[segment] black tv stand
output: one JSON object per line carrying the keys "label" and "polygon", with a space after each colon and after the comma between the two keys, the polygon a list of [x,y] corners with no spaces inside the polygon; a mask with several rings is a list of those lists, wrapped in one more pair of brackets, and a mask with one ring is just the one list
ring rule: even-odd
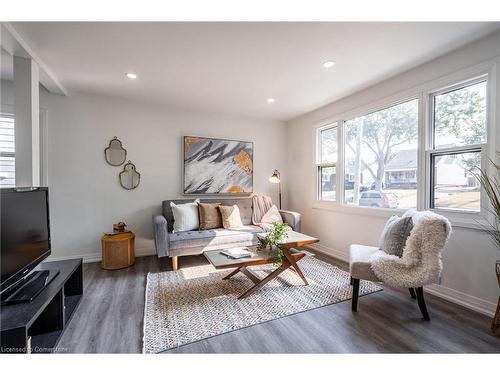
{"label": "black tv stand", "polygon": [[59,274],[59,270],[52,270],[34,271],[9,289],[2,293],[1,298],[1,306],[12,304],[31,302],[34,298],[40,294],[45,287],[49,285],[52,280]]}
{"label": "black tv stand", "polygon": [[[82,259],[69,260],[52,262],[44,262],[37,267],[36,271],[49,271],[49,278],[56,273],[51,282],[42,288],[38,295],[29,303],[18,303],[0,307],[1,330],[0,353],[52,353],[57,345],[58,341],[77,306],[83,293]],[[34,282],[45,282],[43,272]],[[63,352],[64,347],[57,350]]]}

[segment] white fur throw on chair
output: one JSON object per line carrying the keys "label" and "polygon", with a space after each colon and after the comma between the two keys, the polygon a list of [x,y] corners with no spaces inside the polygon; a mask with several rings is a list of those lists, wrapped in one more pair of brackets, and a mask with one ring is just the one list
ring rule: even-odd
{"label": "white fur throw on chair", "polygon": [[401,287],[410,288],[419,287],[438,282],[442,271],[441,250],[445,245],[451,233],[451,226],[449,221],[444,217],[429,211],[409,211],[404,216],[412,215],[414,226],[408,238],[401,259],[397,256],[388,254],[382,251],[375,252],[370,258],[371,268],[378,278],[386,284],[393,287]]}

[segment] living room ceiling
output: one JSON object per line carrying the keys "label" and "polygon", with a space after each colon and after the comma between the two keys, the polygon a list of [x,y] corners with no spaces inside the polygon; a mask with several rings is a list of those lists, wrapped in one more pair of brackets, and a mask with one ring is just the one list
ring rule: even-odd
{"label": "living room ceiling", "polygon": [[[50,69],[69,93],[80,92],[143,100],[191,110],[213,112],[286,121],[430,60],[479,38],[499,28],[500,23],[471,22],[457,23],[302,23],[291,22],[269,23],[98,23],[23,22],[11,24]],[[126,78],[127,73],[136,73],[137,79]],[[330,61],[336,64],[326,69],[323,64]],[[268,103],[270,97],[275,101]]]}

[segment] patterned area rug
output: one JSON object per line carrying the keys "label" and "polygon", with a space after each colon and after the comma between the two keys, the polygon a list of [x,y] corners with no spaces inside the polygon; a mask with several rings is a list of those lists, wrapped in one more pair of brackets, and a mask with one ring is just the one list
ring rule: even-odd
{"label": "patterned area rug", "polygon": [[[217,271],[210,265],[194,267],[158,273],[148,273],[145,300],[143,353],[155,353],[235,330],[278,318],[350,299],[352,295],[349,274],[308,254],[298,263],[309,282],[309,286],[304,286],[301,279],[295,272],[288,270],[246,299],[238,300],[237,297],[254,284],[247,277],[240,273],[227,280],[221,279],[232,270]],[[377,284],[362,280],[360,287],[360,296],[382,290]],[[274,269],[272,265],[251,268],[261,278]]]}

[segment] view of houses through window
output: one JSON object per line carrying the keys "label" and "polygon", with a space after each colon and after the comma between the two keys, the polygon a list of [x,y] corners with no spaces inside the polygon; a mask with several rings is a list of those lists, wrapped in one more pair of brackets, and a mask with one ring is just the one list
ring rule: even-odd
{"label": "view of houses through window", "polygon": [[407,208],[416,207],[417,196],[418,124],[418,100],[415,99],[344,122],[344,150],[345,154],[344,165],[344,195],[345,203],[355,205],[385,208]]}
{"label": "view of houses through window", "polygon": [[[431,106],[431,130],[427,160],[430,164],[430,175],[419,185],[418,113],[419,99],[413,99],[361,116],[343,122],[343,190],[344,204],[382,208],[417,208],[417,189],[430,185],[430,202],[426,202],[426,207],[467,211],[480,211],[480,186],[475,176],[481,164],[481,154],[486,143],[486,103],[487,81],[483,78],[458,85],[449,89],[430,94]],[[318,200],[335,200],[337,161],[337,124],[318,129]]]}
{"label": "view of houses through window", "polygon": [[434,145],[431,155],[431,163],[434,175],[433,180],[431,207],[475,211],[480,211],[480,185],[474,174],[481,165],[481,147],[486,141],[486,80],[457,88],[433,96],[433,131]]}

